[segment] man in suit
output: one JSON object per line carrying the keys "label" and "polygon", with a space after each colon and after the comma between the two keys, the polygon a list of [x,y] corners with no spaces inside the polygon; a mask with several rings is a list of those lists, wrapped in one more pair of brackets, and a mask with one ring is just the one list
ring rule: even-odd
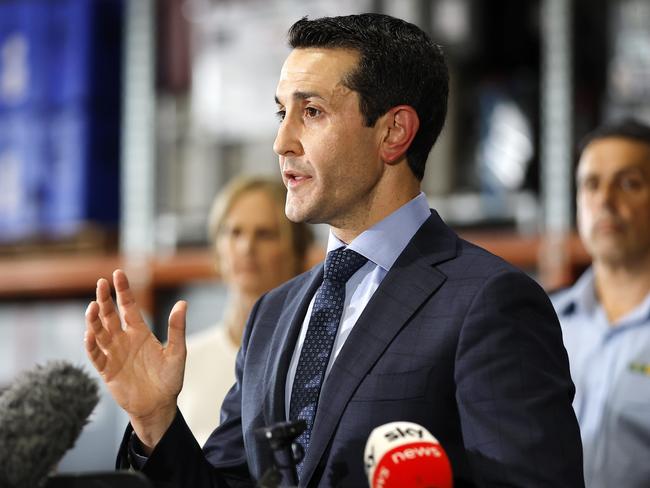
{"label": "man in suit", "polygon": [[456,486],[583,486],[581,448],[577,424],[571,405],[574,393],[557,318],[546,295],[532,280],[502,260],[458,238],[429,207],[420,186],[427,156],[444,123],[448,88],[447,68],[440,48],[415,26],[386,15],[360,15],[297,21],[288,32],[292,50],[282,68],[276,94],[280,124],[274,147],[288,192],[285,211],[291,220],[328,223],[331,229],[326,262],[263,296],[252,310],[237,360],[236,383],[224,401],[220,424],[201,451],[176,407],[185,356],[184,323],[186,303],[178,302],[169,316],[169,344],[164,348],[146,329],[123,272],[117,270],[113,277],[123,329],[106,280],[98,281],[97,298],[87,309],[86,351],[118,402],[131,418],[117,464],[139,468],[155,481],[172,486],[252,486],[270,466],[271,453],[264,440],[256,437],[255,429],[283,420],[306,420],[307,430],[297,439],[306,452],[298,467],[300,486],[365,486],[362,449],[371,429],[390,421],[411,421],[423,425],[438,438],[450,458]]}

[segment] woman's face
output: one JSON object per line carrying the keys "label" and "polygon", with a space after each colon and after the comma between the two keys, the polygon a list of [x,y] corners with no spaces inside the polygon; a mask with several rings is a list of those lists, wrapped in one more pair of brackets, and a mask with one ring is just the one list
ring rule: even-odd
{"label": "woman's face", "polygon": [[264,190],[256,189],[242,194],[235,200],[224,219],[224,223],[216,241],[217,252],[222,278],[229,287],[242,294],[258,296],[290,279],[295,275],[297,268],[296,258],[293,254],[289,236],[282,232],[278,206]]}

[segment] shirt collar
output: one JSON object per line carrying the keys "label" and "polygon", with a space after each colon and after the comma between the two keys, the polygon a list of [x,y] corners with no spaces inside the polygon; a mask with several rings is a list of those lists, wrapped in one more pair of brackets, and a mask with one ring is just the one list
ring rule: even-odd
{"label": "shirt collar", "polygon": [[[566,291],[557,304],[558,315],[563,316],[576,314],[585,315],[593,315],[601,306],[597,299],[595,289],[595,280],[592,267],[590,267],[569,290]],[[639,321],[647,321],[650,317],[650,293],[643,302],[623,317],[616,322],[622,324],[635,323]]]}
{"label": "shirt collar", "polygon": [[[347,247],[357,252],[385,270],[389,270],[420,227],[431,215],[427,199],[424,193],[420,192],[417,196],[358,236]],[[344,242],[337,238],[330,229],[327,248],[327,252],[345,246]]]}
{"label": "shirt collar", "polygon": [[599,304],[595,294],[595,285],[593,273],[593,269],[589,267],[571,288],[565,292],[557,308],[559,315],[570,315],[577,313],[590,315],[594,313]]}
{"label": "shirt collar", "polygon": [[619,320],[619,322],[625,323],[648,322],[650,319],[650,292],[648,294],[640,305],[635,308]]}

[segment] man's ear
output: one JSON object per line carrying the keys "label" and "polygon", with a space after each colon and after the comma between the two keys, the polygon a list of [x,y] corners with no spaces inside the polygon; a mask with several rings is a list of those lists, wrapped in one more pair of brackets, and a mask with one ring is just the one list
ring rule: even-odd
{"label": "man's ear", "polygon": [[385,129],[385,134],[380,147],[380,155],[383,161],[388,164],[393,164],[400,160],[406,153],[419,128],[419,118],[414,108],[408,105],[400,105],[390,109],[384,116]]}

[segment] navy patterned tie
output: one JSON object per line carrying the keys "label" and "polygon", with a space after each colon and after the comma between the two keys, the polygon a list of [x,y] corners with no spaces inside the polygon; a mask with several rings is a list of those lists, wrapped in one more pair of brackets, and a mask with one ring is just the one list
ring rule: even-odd
{"label": "navy patterned tie", "polygon": [[[328,252],[325,262],[323,282],[316,293],[308,328],[298,363],[292,387],[289,415],[290,420],[304,419],[307,425],[305,430],[296,440],[306,451],[309,444],[320,391],[341,318],[345,299],[345,287],[348,280],[357,270],[367,262],[366,258],[352,250],[341,248]],[[297,465],[299,477],[301,474],[303,463]]]}

